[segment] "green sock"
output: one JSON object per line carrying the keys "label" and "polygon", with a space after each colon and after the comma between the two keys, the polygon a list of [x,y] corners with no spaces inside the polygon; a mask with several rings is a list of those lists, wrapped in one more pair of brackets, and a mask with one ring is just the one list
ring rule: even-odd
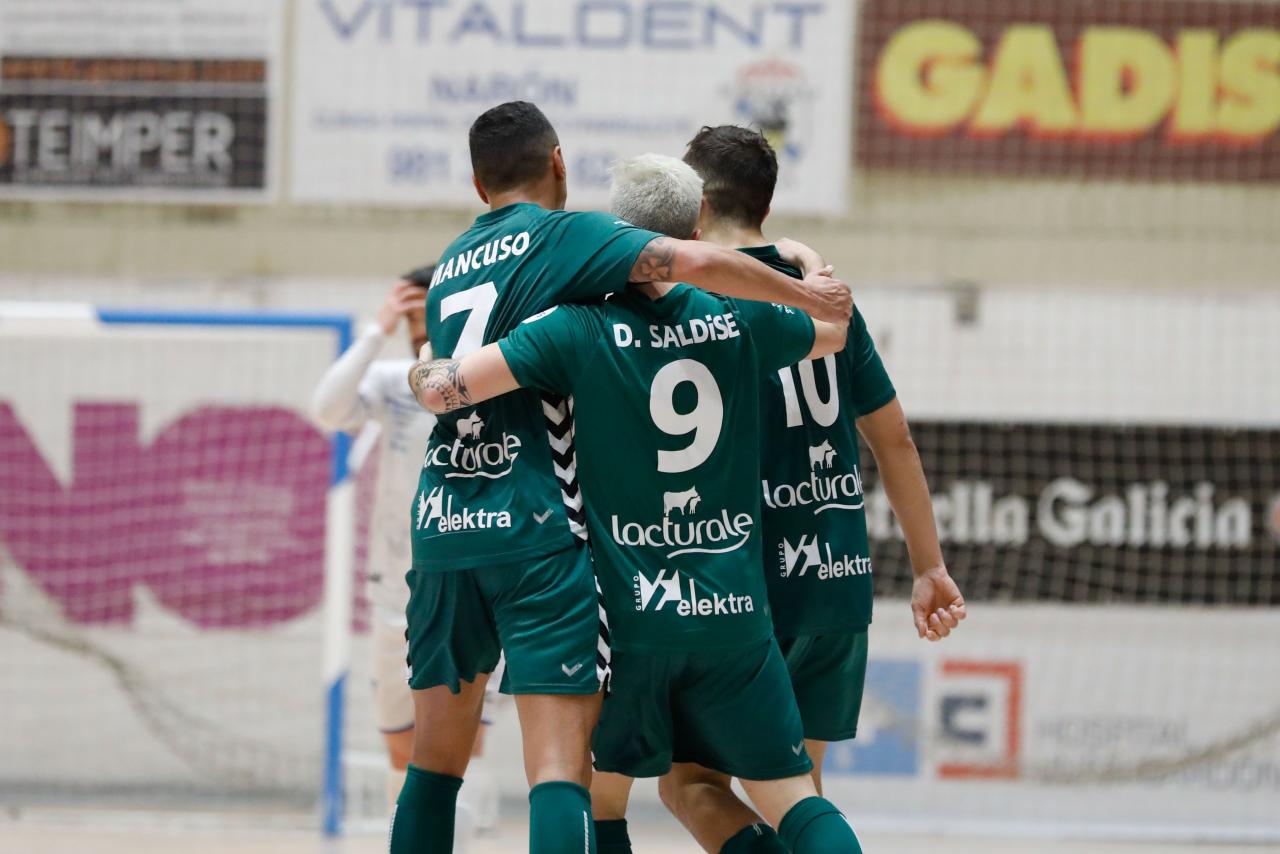
{"label": "green sock", "polygon": [[619,819],[615,820],[597,820],[593,822],[598,854],[632,854],[631,842],[629,838],[626,819]]}
{"label": "green sock", "polygon": [[776,832],[766,823],[761,822],[747,826],[724,843],[718,854],[790,854]]}
{"label": "green sock", "polygon": [[450,854],[453,846],[455,811],[458,792],[463,782],[461,778],[435,773],[410,765],[393,814],[390,841],[390,854]]}
{"label": "green sock", "polygon": [[862,854],[862,849],[852,828],[843,815],[832,803],[820,797],[808,797],[791,808],[783,818],[779,828],[779,833],[787,848],[795,854]]}
{"label": "green sock", "polygon": [[530,792],[530,854],[597,854],[596,841],[591,817],[590,795],[587,789],[567,781],[554,781],[536,785]]}

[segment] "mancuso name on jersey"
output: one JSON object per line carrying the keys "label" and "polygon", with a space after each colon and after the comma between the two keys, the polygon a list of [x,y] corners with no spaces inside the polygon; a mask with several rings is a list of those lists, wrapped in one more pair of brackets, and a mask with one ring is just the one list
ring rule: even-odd
{"label": "mancuso name on jersey", "polygon": [[[569,415],[565,401],[546,401],[538,392],[525,390],[441,417],[428,444],[410,517],[413,534],[413,567],[428,572],[511,564],[573,546],[581,507],[565,489],[577,490]],[[435,356],[460,358],[508,334],[526,320],[561,303],[596,300],[625,287],[636,258],[656,234],[633,227],[606,214],[551,211],[521,202],[483,214],[443,252],[429,291],[426,320]]]}

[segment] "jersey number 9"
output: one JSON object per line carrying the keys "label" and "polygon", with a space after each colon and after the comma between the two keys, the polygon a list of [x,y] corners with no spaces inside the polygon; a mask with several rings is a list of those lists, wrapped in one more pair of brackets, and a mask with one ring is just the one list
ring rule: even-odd
{"label": "jersey number 9", "polygon": [[[717,445],[723,421],[723,400],[717,383],[709,368],[695,360],[683,359],[667,364],[657,372],[652,383],[650,399],[650,414],[656,426],[668,435],[685,436],[692,434],[692,441],[682,450],[672,451],[658,450],[657,471],[665,473],[680,473],[695,469],[709,458]],[[690,412],[682,413],[676,411],[674,398],[676,390],[682,383],[691,383],[696,391],[696,404]]]}

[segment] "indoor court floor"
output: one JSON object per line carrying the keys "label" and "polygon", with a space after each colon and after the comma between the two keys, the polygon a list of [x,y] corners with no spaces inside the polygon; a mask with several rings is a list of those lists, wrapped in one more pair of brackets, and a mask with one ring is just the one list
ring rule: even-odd
{"label": "indoor court floor", "polygon": [[[386,835],[372,832],[358,833],[333,842],[323,840],[314,832],[290,820],[291,826],[251,826],[243,820],[212,815],[157,821],[154,814],[132,815],[25,814],[18,816],[0,814],[0,853],[5,854],[244,854],[383,854],[386,850]],[[859,832],[866,854],[1259,854],[1280,851],[1280,845],[1268,843],[1231,845],[1178,842],[1124,842],[991,836],[922,834],[870,829]],[[696,854],[698,849],[679,828],[657,817],[633,822],[631,837],[636,854]],[[509,821],[494,833],[480,838],[468,849],[468,854],[516,854],[524,849],[528,825],[520,821]]]}

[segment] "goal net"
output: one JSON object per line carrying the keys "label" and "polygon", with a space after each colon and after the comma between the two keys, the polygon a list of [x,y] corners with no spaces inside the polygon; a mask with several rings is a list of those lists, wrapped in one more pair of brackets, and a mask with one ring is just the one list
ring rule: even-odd
{"label": "goal net", "polygon": [[[0,749],[0,799],[7,803],[168,807],[311,807],[328,781],[332,811],[339,808],[336,758],[351,609],[351,503],[341,479],[346,443],[326,436],[308,421],[305,408],[316,382],[348,337],[343,317],[248,314],[130,314],[75,306],[0,304]],[[354,730],[373,733],[371,723],[347,720]],[[331,607],[326,614],[326,559]]]}
{"label": "goal net", "polygon": [[985,289],[978,292],[864,288],[858,298],[907,409],[929,478],[945,558],[968,599],[970,618],[955,637],[928,647],[916,640],[907,609],[912,580],[909,558],[870,455],[864,450],[866,500],[877,591],[870,671],[857,740],[833,746],[827,764],[827,794],[870,815],[929,823],[932,803],[948,829],[971,825],[1063,830],[1075,833],[1256,838],[1280,836],[1273,803],[1280,786],[1280,668],[1272,635],[1280,629],[1280,406],[1273,369],[1280,361],[1280,299],[1270,294]]}

